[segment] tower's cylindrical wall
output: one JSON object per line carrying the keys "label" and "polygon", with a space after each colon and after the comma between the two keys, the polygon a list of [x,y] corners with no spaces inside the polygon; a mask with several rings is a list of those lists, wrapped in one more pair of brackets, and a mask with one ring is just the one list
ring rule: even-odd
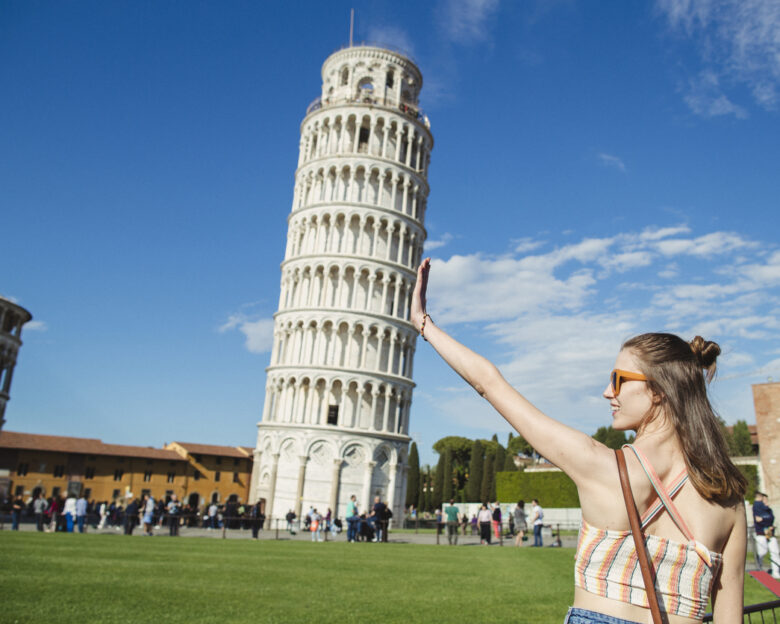
{"label": "tower's cylindrical wall", "polygon": [[5,413],[6,405],[10,397],[11,382],[19,350],[22,344],[21,335],[23,325],[31,320],[32,316],[28,311],[17,304],[0,296],[0,431],[5,421]]}
{"label": "tower's cylindrical wall", "polygon": [[403,510],[414,353],[417,331],[409,321],[410,302],[425,237],[424,220],[428,193],[427,174],[433,142],[428,121],[417,106],[422,79],[419,69],[403,55],[376,47],[350,47],[333,54],[324,62],[322,95],[309,108],[301,126],[300,147],[275,324],[273,349],[267,373],[266,394],[259,430],[251,488],[255,499],[266,499],[268,515],[280,519],[292,508],[299,516],[304,505],[331,507],[341,518],[350,495],[355,494],[362,510],[378,495],[398,514]]}

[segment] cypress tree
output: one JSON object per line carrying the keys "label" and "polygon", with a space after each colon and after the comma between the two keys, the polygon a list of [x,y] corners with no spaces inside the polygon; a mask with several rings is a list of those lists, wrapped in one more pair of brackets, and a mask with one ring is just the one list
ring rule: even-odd
{"label": "cypress tree", "polygon": [[425,509],[426,502],[425,501],[425,480],[424,475],[421,471],[418,476],[418,498],[416,502],[417,509],[418,513],[418,518]]}
{"label": "cypress tree", "polygon": [[452,477],[453,469],[452,465],[453,461],[453,453],[451,449],[446,449],[444,460],[443,475],[442,502],[448,502],[454,498],[453,478]]}
{"label": "cypress tree", "polygon": [[498,463],[498,456],[496,455],[492,464],[490,488],[490,501],[497,501],[496,475],[500,467]]}
{"label": "cypress tree", "polygon": [[504,448],[499,443],[496,453],[496,457],[494,465],[494,473],[503,470],[506,456],[506,452]]}
{"label": "cypress tree", "polygon": [[489,502],[491,498],[492,488],[492,479],[494,468],[495,456],[491,454],[487,456],[485,461],[480,490],[480,502]]}
{"label": "cypress tree", "polygon": [[419,496],[419,485],[420,479],[419,460],[419,456],[416,443],[412,442],[408,461],[409,469],[407,481],[406,506],[417,505]]}
{"label": "cypress tree", "polygon": [[446,453],[442,453],[439,457],[439,460],[436,468],[433,492],[431,503],[434,511],[436,509],[441,509],[445,468],[444,466]]}
{"label": "cypress tree", "polygon": [[467,492],[467,498],[469,502],[481,502],[480,495],[483,472],[484,452],[482,444],[479,440],[475,440],[472,445],[468,479],[466,486]]}
{"label": "cypress tree", "polygon": [[514,462],[512,453],[507,453],[505,459],[503,471],[518,471],[517,467]]}
{"label": "cypress tree", "polygon": [[425,506],[424,504],[425,511],[432,512],[432,480],[430,468],[429,466],[426,475],[425,500]]}

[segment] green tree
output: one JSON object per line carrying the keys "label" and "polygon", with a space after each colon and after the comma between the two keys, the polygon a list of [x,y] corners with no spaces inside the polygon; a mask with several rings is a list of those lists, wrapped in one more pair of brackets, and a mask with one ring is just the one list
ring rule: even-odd
{"label": "green tree", "polygon": [[750,456],[754,454],[753,447],[751,442],[749,429],[747,423],[739,419],[731,429],[730,436],[728,436],[727,441],[729,448],[729,454],[732,456]]}
{"label": "green tree", "polygon": [[418,477],[418,496],[417,503],[418,517],[421,512],[425,511],[426,507],[425,494],[425,488],[426,484],[424,475],[421,471]]}
{"label": "green tree", "polygon": [[468,466],[471,454],[472,440],[458,436],[447,436],[439,440],[433,445],[433,449],[441,455],[445,453],[448,448],[453,452],[453,469],[459,465],[465,468]]}
{"label": "green tree", "polygon": [[419,496],[420,472],[418,449],[416,443],[412,442],[408,460],[409,470],[407,480],[408,485],[405,504],[408,507],[412,505],[417,505]]}
{"label": "green tree", "polygon": [[488,454],[485,459],[481,485],[480,490],[480,502],[488,502],[491,497],[494,485],[494,470],[495,454]]}
{"label": "green tree", "polygon": [[505,459],[503,470],[504,472],[508,472],[517,471],[518,469],[514,462],[512,453],[507,453]]}
{"label": "green tree", "polygon": [[431,502],[433,509],[440,509],[442,504],[442,496],[445,471],[444,463],[445,461],[445,455],[441,454],[435,471],[432,497]]}
{"label": "green tree", "polygon": [[532,446],[521,436],[519,435],[514,437],[508,442],[507,451],[513,455],[524,454],[530,456],[533,451]]}
{"label": "green tree", "polygon": [[428,467],[426,476],[425,497],[425,501],[424,510],[429,512],[433,510],[432,503],[432,485],[433,481],[431,473],[430,467]]}
{"label": "green tree", "polygon": [[452,449],[448,448],[445,452],[444,458],[443,477],[442,501],[447,502],[454,498],[453,477],[453,454]]}
{"label": "green tree", "polygon": [[609,448],[613,449],[617,449],[627,442],[626,435],[624,431],[615,430],[612,426],[603,427],[602,425],[592,437],[596,440],[602,443]]}
{"label": "green tree", "polygon": [[499,444],[497,448],[496,453],[494,465],[494,472],[502,471],[505,463],[506,454],[506,450]]}
{"label": "green tree", "polygon": [[469,502],[473,502],[480,501],[480,492],[484,469],[484,450],[481,441],[475,440],[472,445],[470,456],[471,458],[469,469],[467,485],[467,498]]}

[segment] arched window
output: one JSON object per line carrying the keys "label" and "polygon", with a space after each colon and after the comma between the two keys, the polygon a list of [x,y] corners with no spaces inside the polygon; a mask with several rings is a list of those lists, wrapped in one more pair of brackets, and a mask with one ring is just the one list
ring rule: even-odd
{"label": "arched window", "polygon": [[341,85],[343,86],[348,84],[349,80],[349,72],[348,68],[345,67],[342,71],[341,76]]}

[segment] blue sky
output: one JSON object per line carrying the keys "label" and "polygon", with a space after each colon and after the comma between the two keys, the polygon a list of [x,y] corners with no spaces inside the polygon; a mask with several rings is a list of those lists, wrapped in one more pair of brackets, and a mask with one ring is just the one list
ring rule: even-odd
{"label": "blue sky", "polygon": [[[720,377],[712,386],[714,404],[726,421],[754,420],[750,385],[780,378],[780,247],[778,239],[779,169],[780,5],[756,0],[659,0],[655,2],[504,2],[497,0],[434,0],[430,2],[2,2],[0,10],[0,228],[3,252],[0,292],[30,309],[36,320],[26,327],[6,417],[8,430],[101,438],[108,442],[157,446],[172,440],[252,445],[262,407],[272,316],[276,307],[301,123],[307,106],[320,92],[320,64],[348,41],[349,8],[356,6],[356,41],[375,41],[406,50],[425,75],[421,101],[436,140],[430,170],[426,252],[433,257],[429,310],[439,324],[499,364],[511,382],[548,413],[590,434],[610,420],[607,402],[599,397],[622,339],[643,331],[670,330],[689,338],[699,333],[723,346]],[[417,350],[411,428],[425,462],[436,461],[431,444],[444,435],[485,437],[510,430],[420,341]]]}

